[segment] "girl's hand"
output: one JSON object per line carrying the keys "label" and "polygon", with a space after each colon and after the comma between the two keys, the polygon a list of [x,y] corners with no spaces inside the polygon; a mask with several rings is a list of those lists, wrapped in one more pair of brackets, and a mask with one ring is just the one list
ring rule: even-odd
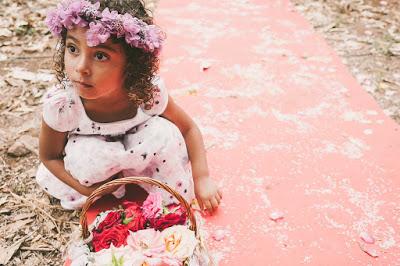
{"label": "girl's hand", "polygon": [[195,178],[194,188],[196,197],[201,209],[203,210],[207,210],[208,212],[212,213],[216,211],[222,199],[222,193],[215,183],[211,178],[207,176],[208,177],[200,177],[196,179]]}
{"label": "girl's hand", "polygon": [[82,191],[80,193],[84,195],[85,196],[89,197],[93,192],[94,191],[99,187],[105,183],[106,182],[100,182],[102,183],[97,183],[92,185],[92,186],[87,187],[83,187]]}
{"label": "girl's hand", "polygon": [[[119,176],[115,175],[106,180],[98,183],[93,184],[93,185],[88,187],[82,186],[83,188],[81,192],[80,190],[80,193],[88,197],[98,188],[102,185],[117,178]],[[108,193],[111,193],[117,189],[118,189],[118,187],[114,187],[116,188],[110,190]]]}

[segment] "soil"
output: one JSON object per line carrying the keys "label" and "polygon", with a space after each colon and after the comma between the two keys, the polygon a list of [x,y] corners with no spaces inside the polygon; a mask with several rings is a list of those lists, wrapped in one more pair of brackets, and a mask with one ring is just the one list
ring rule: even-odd
{"label": "soil", "polygon": [[323,35],[326,40],[339,56],[365,90],[373,96],[387,115],[393,118],[396,122],[400,124],[400,6],[400,2],[395,0],[389,1],[367,0],[338,0],[334,1],[318,0],[313,1],[307,0],[291,0],[297,10],[304,15],[319,33]]}
{"label": "soil", "polygon": [[[62,210],[57,200],[46,195],[37,185],[34,179],[36,169],[39,163],[38,154],[38,142],[41,114],[41,97],[50,84],[56,84],[52,74],[52,50],[56,44],[44,24],[45,13],[49,6],[55,6],[56,1],[42,0],[35,1],[19,0],[3,0],[0,6],[0,87],[1,94],[0,101],[0,208],[0,264],[15,265],[62,265],[62,254],[71,232],[78,227],[79,212]],[[318,32],[322,34],[342,59],[366,91],[372,95],[387,114],[400,123],[400,43],[400,3],[396,1],[357,0],[353,1],[291,0],[295,8],[305,16]],[[156,0],[150,3],[154,9]]]}

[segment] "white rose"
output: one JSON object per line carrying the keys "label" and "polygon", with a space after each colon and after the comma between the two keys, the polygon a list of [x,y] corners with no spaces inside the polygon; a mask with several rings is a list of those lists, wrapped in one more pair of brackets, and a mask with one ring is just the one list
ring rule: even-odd
{"label": "white rose", "polygon": [[87,245],[82,242],[84,241],[77,241],[79,242],[75,242],[71,243],[68,249],[68,257],[71,261],[71,266],[79,266],[86,265],[88,261],[88,256],[90,253],[90,251]]}
{"label": "white rose", "polygon": [[147,252],[161,253],[165,250],[164,245],[164,243],[160,232],[155,230],[152,228],[148,229],[141,230],[134,232],[129,231],[131,232],[127,238],[127,244],[134,250],[140,251],[144,253]]}
{"label": "white rose", "polygon": [[166,251],[168,253],[173,257],[181,260],[182,261],[191,256],[198,242],[193,231],[182,225],[177,225],[170,227],[161,232],[162,236],[164,240]]}
{"label": "white rose", "polygon": [[131,266],[141,266],[145,262],[145,258],[142,253],[138,252],[134,252],[130,247],[126,246],[117,248],[112,245],[111,244],[110,248],[101,250],[100,252],[92,253],[93,259],[91,265],[96,266],[106,266],[113,265],[113,257],[118,262],[122,262],[121,266],[122,265]]}

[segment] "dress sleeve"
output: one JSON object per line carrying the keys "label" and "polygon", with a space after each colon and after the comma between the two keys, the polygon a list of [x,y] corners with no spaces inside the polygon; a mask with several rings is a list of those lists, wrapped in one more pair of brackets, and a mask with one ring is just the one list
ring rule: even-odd
{"label": "dress sleeve", "polygon": [[44,95],[42,99],[43,105],[43,119],[48,126],[57,131],[62,132],[66,132],[71,131],[78,126],[78,106],[75,99],[70,91],[66,88],[61,85],[57,85],[57,86],[50,88]]}
{"label": "dress sleeve", "polygon": [[158,76],[157,76],[153,79],[153,83],[155,86],[153,98],[154,96],[154,100],[153,105],[150,109],[146,109],[144,105],[141,105],[141,108],[146,114],[151,115],[161,115],[165,110],[167,106],[168,102],[168,93],[163,80]]}

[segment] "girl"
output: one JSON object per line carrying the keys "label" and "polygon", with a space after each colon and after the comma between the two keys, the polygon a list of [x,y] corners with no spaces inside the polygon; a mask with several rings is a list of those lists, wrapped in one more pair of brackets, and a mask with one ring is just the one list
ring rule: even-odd
{"label": "girl", "polygon": [[[201,208],[212,212],[216,210],[223,196],[209,175],[201,133],[191,118],[168,95],[161,79],[156,75],[159,64],[159,55],[165,35],[153,23],[140,0],[104,0],[98,1],[72,0],[62,2],[56,9],[49,13],[46,22],[53,34],[60,37],[56,56],[56,73],[60,84],[46,93],[43,100],[43,116],[40,137],[39,153],[41,162],[36,177],[38,184],[51,195],[61,200],[61,205],[67,209],[76,209],[82,207],[87,197],[99,186],[115,177],[120,171],[124,176],[141,175],[153,177],[170,185],[189,201],[196,197]],[[119,198],[124,195],[124,187],[112,193]],[[173,198],[166,194],[162,194],[166,203],[172,202]],[[156,188],[143,186],[149,192]]]}

